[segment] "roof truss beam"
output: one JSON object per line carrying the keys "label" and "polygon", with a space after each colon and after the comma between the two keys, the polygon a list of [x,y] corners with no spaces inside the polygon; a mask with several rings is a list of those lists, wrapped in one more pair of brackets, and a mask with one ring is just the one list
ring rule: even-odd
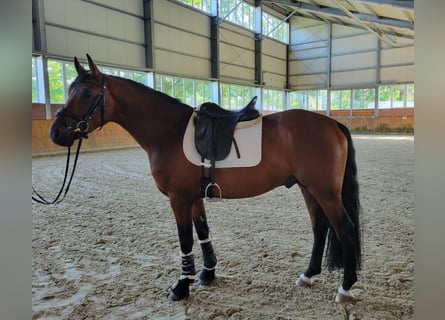
{"label": "roof truss beam", "polygon": [[388,5],[396,8],[414,10],[414,0],[355,0],[355,2],[360,3],[364,3],[374,5]]}
{"label": "roof truss beam", "polygon": [[[342,18],[352,18],[341,9],[329,7],[324,7],[298,1],[284,0],[263,0],[263,2],[269,2],[282,4],[290,7],[294,9],[309,12],[316,14],[322,14]],[[352,12],[350,13],[357,18],[365,23],[367,22],[389,27],[393,27],[405,29],[414,30],[414,25],[409,21],[392,19],[388,18],[380,18],[372,14]],[[399,2],[409,2],[407,1],[396,1]]]}

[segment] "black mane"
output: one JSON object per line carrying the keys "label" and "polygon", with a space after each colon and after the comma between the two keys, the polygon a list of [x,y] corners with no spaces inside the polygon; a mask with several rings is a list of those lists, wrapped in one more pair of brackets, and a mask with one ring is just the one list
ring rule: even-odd
{"label": "black mane", "polygon": [[151,93],[156,95],[161,98],[168,100],[170,102],[178,104],[184,104],[178,99],[162,92],[155,89],[147,86],[142,83],[129,79],[120,77],[116,77],[123,80],[128,83],[140,88],[144,90],[150,91]]}
{"label": "black mane", "polygon": [[[182,102],[178,99],[153,88],[149,87],[142,83],[129,79],[117,76],[109,75],[105,75],[108,77],[113,77],[124,81],[125,82],[142,90],[148,91],[153,94],[171,103],[183,105],[190,107]],[[76,77],[74,81],[70,84],[69,89],[69,94],[74,88],[74,87],[83,82],[93,81],[96,82],[93,78],[91,72],[83,72]]]}

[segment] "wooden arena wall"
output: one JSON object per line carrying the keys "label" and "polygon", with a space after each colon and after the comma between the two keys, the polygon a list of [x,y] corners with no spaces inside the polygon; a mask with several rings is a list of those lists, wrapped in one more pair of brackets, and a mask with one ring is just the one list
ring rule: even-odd
{"label": "wooden arena wall", "polygon": [[[332,110],[330,116],[345,125],[352,130],[359,131],[374,131],[383,132],[394,131],[411,132],[414,127],[414,108],[402,108],[398,109],[379,109],[377,117],[373,109],[367,110]],[[108,123],[101,129],[90,135],[89,138],[84,140],[82,146],[82,150],[89,151],[138,146],[136,142],[122,127],[114,123]],[[66,153],[66,148],[54,145],[49,138],[49,128],[53,120],[49,120],[45,119],[45,105],[41,104],[32,104],[32,155],[35,156],[62,153]],[[54,117],[55,111],[62,105],[52,105],[52,109],[51,113]],[[262,112],[266,114],[271,112]]]}
{"label": "wooden arena wall", "polygon": [[387,132],[393,131],[398,132],[413,132],[414,128],[414,108],[396,108],[392,109],[379,109],[376,116],[374,109],[364,110],[332,110],[329,116],[344,124],[352,131],[364,131]]}
{"label": "wooden arena wall", "polygon": [[[89,151],[109,149],[116,149],[126,147],[138,146],[135,140],[120,126],[114,123],[108,123],[101,129],[95,132],[82,142],[82,151],[90,150]],[[33,104],[32,111],[32,155],[34,156],[55,154],[62,153],[66,153],[66,148],[53,144],[49,137],[49,129],[53,119],[47,120],[45,118],[45,106],[41,104]],[[51,114],[53,115],[60,105],[53,105]]]}

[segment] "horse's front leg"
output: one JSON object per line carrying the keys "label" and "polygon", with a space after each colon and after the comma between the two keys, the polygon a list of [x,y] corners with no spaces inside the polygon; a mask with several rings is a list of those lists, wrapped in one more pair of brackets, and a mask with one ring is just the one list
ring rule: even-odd
{"label": "horse's front leg", "polygon": [[177,224],[180,245],[181,253],[181,269],[180,276],[176,283],[171,288],[168,296],[168,300],[175,301],[181,300],[189,296],[189,285],[195,281],[196,275],[193,251],[193,234],[192,211],[193,202],[174,196],[170,196],[170,201],[175,217]]}
{"label": "horse's front leg", "polygon": [[203,268],[199,275],[198,281],[198,285],[210,285],[214,281],[215,277],[215,268],[217,263],[217,259],[214,253],[213,249],[209,235],[209,229],[206,217],[203,201],[200,197],[199,199],[195,201],[193,208],[193,220],[198,237],[202,252],[203,258]]}

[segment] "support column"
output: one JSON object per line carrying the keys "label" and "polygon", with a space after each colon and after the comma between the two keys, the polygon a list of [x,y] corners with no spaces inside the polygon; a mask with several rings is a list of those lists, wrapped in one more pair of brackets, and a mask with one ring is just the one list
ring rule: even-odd
{"label": "support column", "polygon": [[262,86],[263,85],[262,58],[262,17],[261,0],[255,0],[255,49],[254,47],[255,53],[255,84]]}
{"label": "support column", "polygon": [[33,37],[32,50],[35,52],[46,52],[46,44],[45,23],[43,5],[43,0],[32,0],[32,27]]}
{"label": "support column", "polygon": [[288,43],[286,46],[286,73],[285,77],[286,77],[285,89],[289,90],[291,89],[290,86],[289,78],[290,68],[289,64],[290,56],[290,46]]}
{"label": "support column", "polygon": [[47,49],[46,42],[46,36],[44,8],[44,4],[43,0],[32,0],[32,25],[33,39],[32,48],[33,52],[38,52],[42,54],[37,59],[38,78],[38,83],[44,87],[42,88],[38,88],[39,96],[39,101],[45,100],[45,115],[46,119],[52,119],[49,87],[48,68],[48,60],[46,54]]}
{"label": "support column", "polygon": [[153,15],[153,0],[144,0],[143,3],[144,26],[145,48],[145,67],[153,69],[154,67],[154,56],[153,33],[154,26]]}
{"label": "support column", "polygon": [[255,33],[255,83],[261,86],[265,83],[263,83],[262,60],[261,62],[262,54],[262,37],[261,33]]}
{"label": "support column", "polygon": [[332,23],[328,21],[328,55],[327,59],[328,63],[327,70],[327,77],[326,81],[327,93],[327,106],[326,115],[330,117],[331,109],[331,75],[332,55]]}
{"label": "support column", "polygon": [[[375,91],[375,102],[374,115],[374,119],[377,119],[378,115],[379,105],[379,87],[381,80],[381,68],[380,63],[381,65],[381,59],[382,43],[380,39],[377,39],[377,55],[376,68],[377,66],[376,75],[376,83],[377,85]],[[374,130],[375,128],[375,123],[374,125]]]}
{"label": "support column", "polygon": [[210,26],[210,50],[211,56],[210,54],[211,60],[211,77],[215,79],[219,79],[220,74],[219,73],[219,19],[218,15],[211,17]]}
{"label": "support column", "polygon": [[41,61],[43,76],[44,93],[45,97],[45,111],[46,119],[51,119],[52,117],[51,111],[50,94],[49,84],[48,67],[48,58],[45,56],[43,56]]}

